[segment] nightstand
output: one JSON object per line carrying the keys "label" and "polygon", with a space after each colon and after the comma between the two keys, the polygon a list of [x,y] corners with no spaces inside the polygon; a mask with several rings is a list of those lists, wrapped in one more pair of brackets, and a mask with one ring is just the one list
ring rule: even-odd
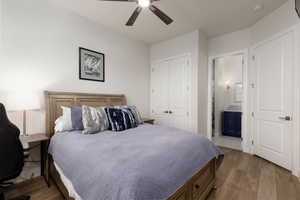
{"label": "nightstand", "polygon": [[143,120],[143,123],[151,124],[154,125],[155,121],[154,119],[146,118],[141,119]]}
{"label": "nightstand", "polygon": [[45,171],[45,167],[48,160],[47,151],[48,146],[49,142],[49,137],[45,134],[33,134],[35,135],[30,135],[26,136],[22,135],[20,137],[21,142],[24,143],[32,144],[33,143],[40,143],[40,160],[41,176],[44,177],[45,181],[46,181],[47,185],[49,185],[49,181],[48,174],[46,176]]}

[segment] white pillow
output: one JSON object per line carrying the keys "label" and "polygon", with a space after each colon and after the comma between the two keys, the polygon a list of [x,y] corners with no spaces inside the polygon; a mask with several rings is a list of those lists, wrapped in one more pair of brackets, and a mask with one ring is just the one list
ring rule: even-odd
{"label": "white pillow", "polygon": [[70,123],[66,123],[65,118],[62,116],[58,118],[55,122],[55,133],[59,132],[70,131],[73,129],[71,124]]}

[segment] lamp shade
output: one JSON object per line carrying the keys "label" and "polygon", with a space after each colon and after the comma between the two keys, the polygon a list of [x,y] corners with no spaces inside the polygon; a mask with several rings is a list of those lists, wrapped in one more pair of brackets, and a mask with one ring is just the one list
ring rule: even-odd
{"label": "lamp shade", "polygon": [[34,92],[26,92],[22,91],[20,92],[6,92],[1,94],[1,100],[2,102],[5,106],[8,111],[16,111],[29,110],[33,110],[40,109],[40,104],[38,94]]}

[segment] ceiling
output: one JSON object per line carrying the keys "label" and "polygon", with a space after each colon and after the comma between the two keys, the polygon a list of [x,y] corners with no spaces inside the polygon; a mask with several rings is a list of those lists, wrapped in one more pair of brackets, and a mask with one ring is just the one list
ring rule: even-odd
{"label": "ceiling", "polygon": [[[199,29],[203,31],[209,38],[213,37],[248,27],[286,2],[288,0],[162,0],[154,4],[176,21],[168,27],[152,13],[148,9],[144,9],[138,18],[134,26],[130,27],[125,26],[125,24],[134,10],[136,6],[135,2],[106,2],[95,0],[51,0],[57,4],[72,10],[80,15],[88,18],[100,24],[127,35],[132,38],[143,41],[147,43],[154,43]],[[254,12],[254,7],[257,5],[263,5],[263,9]]]}

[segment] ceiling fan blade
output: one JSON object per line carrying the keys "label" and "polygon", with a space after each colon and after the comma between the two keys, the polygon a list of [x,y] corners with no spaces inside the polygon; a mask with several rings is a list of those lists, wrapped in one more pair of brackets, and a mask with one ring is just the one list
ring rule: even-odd
{"label": "ceiling fan blade", "polygon": [[153,5],[152,4],[149,8],[153,13],[161,19],[164,23],[168,25],[172,23],[173,21],[172,19],[159,9]]}
{"label": "ceiling fan blade", "polygon": [[134,11],[133,13],[126,24],[128,26],[132,26],[135,22],[137,18],[142,10],[142,8],[141,7],[137,7]]}
{"label": "ceiling fan blade", "polygon": [[[115,1],[128,2],[138,2],[138,0],[97,0],[100,1]],[[161,1],[159,0],[151,0],[151,2],[157,1]]]}

